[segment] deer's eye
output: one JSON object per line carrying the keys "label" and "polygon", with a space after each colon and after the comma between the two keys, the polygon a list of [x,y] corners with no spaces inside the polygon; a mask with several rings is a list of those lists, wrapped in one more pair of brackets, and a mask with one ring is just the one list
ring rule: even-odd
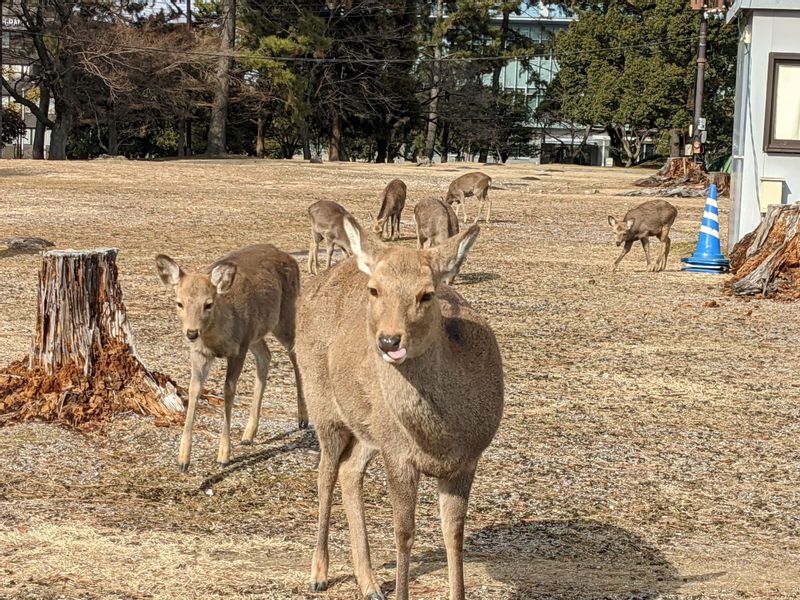
{"label": "deer's eye", "polygon": [[183,303],[179,301],[176,301],[176,305],[178,309],[183,309]]}
{"label": "deer's eye", "polygon": [[213,306],[213,302],[209,301],[204,304],[203,308],[205,311],[209,311]]}
{"label": "deer's eye", "polygon": [[422,294],[421,294],[419,298],[419,302],[422,303],[426,303],[432,300],[434,293],[432,292],[426,292]]}
{"label": "deer's eye", "polygon": [[369,287],[368,289],[371,296],[376,297],[378,296],[378,291],[377,289],[373,287]]}

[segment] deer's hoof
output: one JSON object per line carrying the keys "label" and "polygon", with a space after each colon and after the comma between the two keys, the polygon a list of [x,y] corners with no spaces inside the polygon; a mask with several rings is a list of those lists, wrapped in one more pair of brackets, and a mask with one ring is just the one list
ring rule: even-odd
{"label": "deer's hoof", "polygon": [[309,428],[309,423],[307,419],[303,419],[305,420],[299,420],[298,425],[299,430],[304,430]]}
{"label": "deer's hoof", "polygon": [[180,473],[187,473],[189,469],[189,462],[185,462],[187,463],[179,463],[179,469]]}
{"label": "deer's hoof", "polygon": [[219,460],[218,459],[217,464],[219,468],[225,468],[229,463],[229,461],[228,460],[222,461]]}
{"label": "deer's hoof", "polygon": [[309,588],[310,592],[315,593],[325,592],[328,588],[328,583],[326,579],[322,581],[313,581],[309,584]]}
{"label": "deer's hoof", "polygon": [[243,446],[249,446],[253,445],[253,441],[249,439],[243,439],[240,441],[240,445]]}
{"label": "deer's hoof", "polygon": [[365,600],[386,600],[386,597],[381,593],[383,592],[370,592],[365,596]]}

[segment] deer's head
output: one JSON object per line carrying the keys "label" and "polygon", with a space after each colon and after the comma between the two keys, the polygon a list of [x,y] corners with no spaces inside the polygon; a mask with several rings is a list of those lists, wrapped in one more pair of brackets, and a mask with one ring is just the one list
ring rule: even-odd
{"label": "deer's head", "polygon": [[217,263],[209,273],[197,272],[185,272],[169,256],[159,254],[156,258],[156,265],[161,282],[174,290],[177,314],[181,324],[182,331],[190,344],[195,342],[209,326],[213,320],[217,296],[229,292],[236,276],[236,266],[230,263]]}
{"label": "deer's head", "polygon": [[441,316],[437,293],[444,282],[453,277],[460,268],[479,233],[479,227],[474,225],[466,231],[451,238],[445,243],[432,249],[418,250],[384,244],[374,236],[364,231],[349,214],[344,220],[344,227],[360,270],[369,275],[367,320],[368,333],[377,352],[388,363],[399,364],[423,355],[440,335],[439,321]]}

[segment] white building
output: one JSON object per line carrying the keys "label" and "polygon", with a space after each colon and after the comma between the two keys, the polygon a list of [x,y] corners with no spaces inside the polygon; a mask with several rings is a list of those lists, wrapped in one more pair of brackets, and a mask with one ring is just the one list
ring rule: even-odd
{"label": "white building", "polygon": [[759,225],[762,215],[769,204],[784,204],[800,201],[800,0],[736,0],[727,13],[727,21],[740,29],[734,123],[731,198],[732,204],[729,225],[729,250],[740,239]]}

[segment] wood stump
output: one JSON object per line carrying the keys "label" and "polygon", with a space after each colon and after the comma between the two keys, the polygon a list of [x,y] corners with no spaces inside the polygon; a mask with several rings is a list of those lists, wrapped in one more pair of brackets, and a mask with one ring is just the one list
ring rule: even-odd
{"label": "wood stump", "polygon": [[743,296],[758,295],[787,298],[800,298],[800,215],[800,204],[769,206],[766,214],[758,228],[739,241],[731,254],[731,268],[733,275],[729,288],[733,294]]}
{"label": "wood stump", "polygon": [[138,355],[119,284],[115,249],[98,249],[87,251],[51,251],[43,253],[39,279],[37,320],[30,353],[26,360],[17,361],[0,373],[0,414],[6,414],[0,420],[26,420],[30,419],[61,420],[75,425],[104,420],[114,413],[127,410],[167,418],[183,411],[183,405],[172,382],[166,377],[148,370]]}

